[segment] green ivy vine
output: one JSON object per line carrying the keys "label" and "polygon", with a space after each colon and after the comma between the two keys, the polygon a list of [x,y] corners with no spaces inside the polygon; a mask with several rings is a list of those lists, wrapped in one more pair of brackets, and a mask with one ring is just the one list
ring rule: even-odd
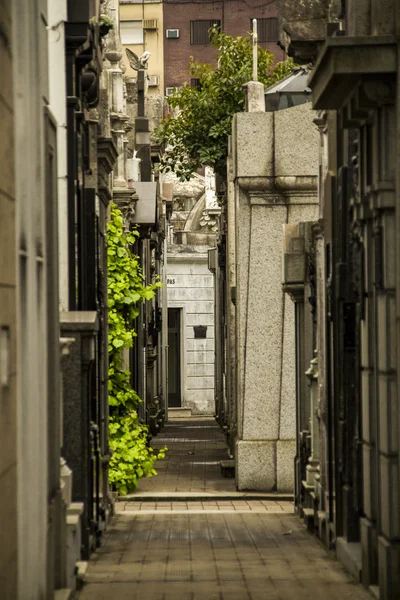
{"label": "green ivy vine", "polygon": [[140,422],[137,411],[138,406],[142,401],[138,395],[131,387],[130,378],[131,373],[124,364],[124,350],[132,347],[136,333],[133,326],[134,319],[138,316],[140,303],[153,298],[157,287],[163,285],[157,281],[147,286],[143,285],[143,276],[139,262],[139,257],[133,254],[131,249],[139,234],[136,230],[125,232],[122,213],[115,204],[111,204],[110,220],[107,227],[108,279],[108,319],[109,329],[108,340],[109,362],[109,376],[108,383],[110,414],[109,419],[109,443],[112,454],[109,467],[109,480],[120,495],[124,495],[135,490],[140,478],[157,474],[154,468],[155,461],[165,456],[165,448],[157,453],[148,445],[148,427]]}

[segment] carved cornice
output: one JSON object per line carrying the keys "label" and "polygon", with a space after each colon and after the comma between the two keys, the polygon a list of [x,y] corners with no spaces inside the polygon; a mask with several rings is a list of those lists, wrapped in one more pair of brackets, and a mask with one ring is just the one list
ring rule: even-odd
{"label": "carved cornice", "polygon": [[135,209],[136,204],[139,199],[139,197],[134,188],[113,188],[113,201],[117,204],[118,208],[122,211],[127,230],[129,230],[134,221]]}
{"label": "carved cornice", "polygon": [[316,176],[290,176],[268,177],[240,177],[236,179],[236,183],[246,192],[250,199],[250,204],[288,205],[292,198],[296,198],[297,202],[303,198],[310,204],[310,198],[314,197],[317,203],[318,180]]}
{"label": "carved cornice", "polygon": [[98,165],[98,194],[104,204],[108,205],[112,197],[109,179],[109,175],[112,171],[118,156],[118,153],[112,138],[99,137],[97,145]]}
{"label": "carved cornice", "polygon": [[309,85],[312,90],[313,108],[318,110],[325,109],[340,109],[345,105],[362,81],[374,79],[379,80],[386,78],[390,75],[395,75],[397,71],[397,55],[396,38],[392,36],[361,36],[355,37],[340,36],[328,38],[321,52],[309,81]]}
{"label": "carved cornice", "polygon": [[282,285],[283,292],[288,294],[291,298],[293,302],[298,303],[304,303],[304,288],[305,290],[304,284],[285,284],[287,283],[283,284]]}
{"label": "carved cornice", "polygon": [[318,188],[318,176],[278,176],[274,178],[274,183],[277,189],[282,190],[284,193],[289,191],[294,192],[315,192]]}
{"label": "carved cornice", "polygon": [[326,133],[328,124],[328,115],[327,111],[318,111],[318,116],[312,121],[315,123],[319,130],[321,134]]}
{"label": "carved cornice", "polygon": [[394,76],[388,75],[384,77],[375,78],[360,82],[352,97],[347,103],[343,112],[343,125],[346,127],[353,127],[357,128],[364,124],[370,117],[372,112],[378,107],[389,104],[394,104],[396,100],[396,82]]}
{"label": "carved cornice", "polygon": [[319,240],[324,239],[324,235],[325,221],[324,219],[319,219],[318,221],[313,224],[312,229],[314,237],[315,240]]}
{"label": "carved cornice", "polygon": [[98,161],[101,162],[103,167],[108,175],[112,170],[118,156],[118,152],[112,138],[99,137],[97,149],[98,149]]}

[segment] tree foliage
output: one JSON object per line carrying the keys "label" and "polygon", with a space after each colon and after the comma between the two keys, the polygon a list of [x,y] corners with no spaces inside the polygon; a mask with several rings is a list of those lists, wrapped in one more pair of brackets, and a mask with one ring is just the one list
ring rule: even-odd
{"label": "tree foliage", "polygon": [[108,384],[110,413],[109,420],[109,444],[113,453],[110,461],[109,480],[121,496],[135,490],[140,478],[157,474],[153,467],[156,458],[164,458],[165,449],[156,454],[148,444],[148,427],[140,422],[137,412],[138,406],[142,401],[136,392],[132,389],[130,381],[130,372],[124,365],[124,350],[132,347],[136,333],[133,327],[133,321],[139,314],[139,304],[154,297],[156,288],[162,285],[157,281],[147,286],[143,286],[143,277],[139,262],[139,257],[133,254],[131,249],[138,235],[138,231],[124,232],[122,212],[113,204],[111,208],[111,219],[107,226],[109,334],[108,339],[109,363],[109,377]]}
{"label": "tree foliage", "polygon": [[[198,62],[191,58],[189,68],[191,78],[198,79],[200,84],[195,88],[187,84],[177,90],[168,100],[169,105],[176,110],[176,115],[167,117],[161,124],[156,133],[160,141],[167,148],[160,167],[165,172],[174,171],[181,181],[189,179],[193,172],[205,165],[213,167],[215,171],[225,177],[228,146],[228,136],[230,135],[233,115],[244,110],[245,104],[243,85],[252,79],[252,43],[248,37],[231,37],[213,27],[210,31],[210,41],[218,49],[218,66]],[[291,59],[274,65],[273,54],[258,46],[258,80],[268,87],[290,73],[293,66]]]}

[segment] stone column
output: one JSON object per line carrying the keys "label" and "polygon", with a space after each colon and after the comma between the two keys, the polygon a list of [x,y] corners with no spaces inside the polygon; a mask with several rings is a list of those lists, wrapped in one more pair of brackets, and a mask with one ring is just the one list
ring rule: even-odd
{"label": "stone column", "polygon": [[236,265],[235,210],[235,192],[233,178],[233,171],[232,160],[229,156],[227,167],[227,195],[226,218],[227,229],[226,242],[226,283],[227,287],[226,300],[226,316],[227,322],[226,345],[227,361],[226,388],[228,412],[228,443],[232,454],[234,450],[233,446],[237,431],[237,409],[236,388],[235,384],[237,368],[236,349]]}
{"label": "stone column", "polygon": [[116,146],[118,154],[116,166],[114,174],[114,187],[119,188],[127,188],[125,167],[126,169],[126,136],[125,127],[129,118],[125,113],[123,86],[123,74],[119,64],[122,58],[122,53],[116,50],[108,50],[105,55],[106,59],[112,64],[107,71],[108,81],[108,91],[110,98],[110,116],[111,126],[114,142]]}
{"label": "stone column", "polygon": [[312,123],[312,112],[309,106],[304,105],[274,113],[255,112],[238,114],[234,117],[232,141],[233,180],[235,185],[237,306],[236,354],[238,362],[238,376],[236,390],[238,401],[238,434],[236,446],[236,482],[239,490],[248,489],[287,492],[293,492],[293,466],[295,454],[295,378],[294,311],[292,303],[284,294],[281,283],[282,263],[282,226],[288,222],[309,221],[317,218],[316,176],[317,170],[317,132]]}
{"label": "stone column", "polygon": [[[312,504],[307,494],[308,488],[306,481],[306,469],[308,462],[308,450],[310,443],[310,395],[305,374],[307,365],[312,360],[314,343],[313,303],[312,299],[315,294],[311,290],[313,243],[312,237],[313,223],[298,223],[284,225],[283,285],[283,289],[291,298],[294,303],[295,314],[296,364],[296,447],[295,470],[295,506],[303,516]],[[312,524],[314,515],[311,510]]]}

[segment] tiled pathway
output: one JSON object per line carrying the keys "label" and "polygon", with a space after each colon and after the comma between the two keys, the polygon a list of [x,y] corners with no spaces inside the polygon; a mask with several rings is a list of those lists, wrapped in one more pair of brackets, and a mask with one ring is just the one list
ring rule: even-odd
{"label": "tiled pathway", "polygon": [[161,476],[145,481],[136,495],[117,503],[117,514],[106,533],[104,543],[90,561],[86,585],[79,595],[79,600],[323,600],[366,600],[370,597],[312,537],[293,513],[291,501],[254,494],[241,495],[234,492],[233,480],[222,478],[214,463],[227,457],[222,437],[212,422],[200,434],[191,421],[187,430],[180,423],[167,426],[163,439],[155,439],[158,446],[166,444],[170,447],[169,457],[160,470]]}
{"label": "tiled pathway", "polygon": [[139,492],[214,492],[235,492],[235,480],[222,477],[219,462],[228,458],[227,448],[224,437],[217,423],[211,418],[199,418],[177,420],[167,424],[161,433],[153,439],[152,446],[157,449],[167,446],[169,450],[165,458],[156,464],[157,476],[140,481]]}
{"label": "tiled pathway", "polygon": [[167,501],[162,499],[152,501],[136,502],[118,502],[117,508],[119,513],[125,515],[129,514],[133,515],[140,514],[170,514],[172,511],[174,514],[199,513],[248,513],[248,512],[264,514],[269,513],[277,514],[288,513],[293,514],[293,503],[286,501],[262,500],[247,500],[245,496],[241,499],[221,500],[219,499],[215,500],[211,499],[194,500],[188,499]]}

